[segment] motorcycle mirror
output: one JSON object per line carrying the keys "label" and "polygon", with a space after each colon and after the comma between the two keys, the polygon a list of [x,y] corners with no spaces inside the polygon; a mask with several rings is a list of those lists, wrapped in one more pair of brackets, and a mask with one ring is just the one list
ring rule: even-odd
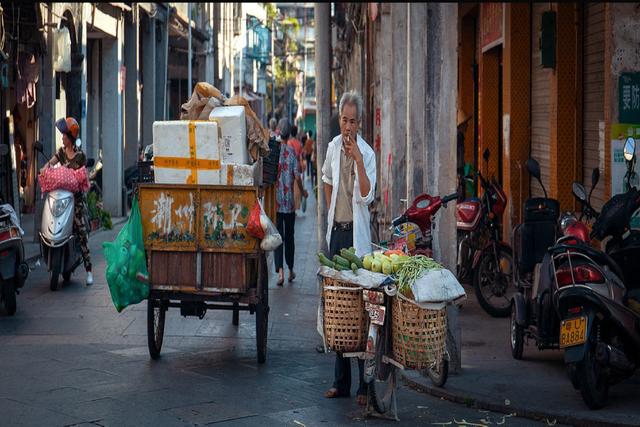
{"label": "motorcycle mirror", "polygon": [[539,180],[541,175],[539,163],[535,160],[535,159],[531,158],[527,160],[526,165],[528,171],[530,175]]}
{"label": "motorcycle mirror", "polygon": [[484,150],[483,154],[483,158],[485,161],[489,161],[488,160],[490,156],[490,151],[488,148]]}
{"label": "motorcycle mirror", "polygon": [[623,152],[624,150],[624,156],[625,160],[629,162],[632,161],[635,155],[635,140],[633,137],[629,137],[625,142]]}
{"label": "motorcycle mirror", "polygon": [[8,145],[4,144],[0,144],[0,155],[3,156],[7,155],[9,151],[9,149]]}
{"label": "motorcycle mirror", "polygon": [[598,168],[594,168],[592,172],[591,180],[592,188],[596,186],[599,181],[600,174]]}
{"label": "motorcycle mirror", "polygon": [[587,202],[587,195],[586,190],[583,185],[577,182],[573,182],[572,187],[572,192],[576,198],[583,202]]}
{"label": "motorcycle mirror", "polygon": [[94,158],[90,158],[87,160],[87,164],[86,167],[90,168],[94,166],[95,164],[95,160]]}

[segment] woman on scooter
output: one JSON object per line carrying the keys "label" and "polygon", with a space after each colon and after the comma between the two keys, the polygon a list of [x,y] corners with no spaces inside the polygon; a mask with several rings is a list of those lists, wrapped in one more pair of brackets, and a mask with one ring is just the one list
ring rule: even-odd
{"label": "woman on scooter", "polygon": [[[63,145],[44,166],[41,171],[49,167],[59,163],[63,166],[73,169],[78,169],[86,165],[87,161],[85,155],[80,148],[79,131],[79,126],[76,120],[71,117],[59,119],[56,123],[56,128],[61,132]],[[89,286],[93,284],[92,267],[88,245],[88,234],[84,220],[87,208],[86,201],[86,196],[84,192],[78,192],[74,194],[74,231],[78,237],[80,242],[84,265],[87,273],[86,285]]]}

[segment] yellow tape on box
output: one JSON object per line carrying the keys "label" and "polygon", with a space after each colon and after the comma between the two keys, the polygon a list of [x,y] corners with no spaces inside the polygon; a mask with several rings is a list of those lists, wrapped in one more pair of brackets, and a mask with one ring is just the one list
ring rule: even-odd
{"label": "yellow tape on box", "polygon": [[217,122],[207,121],[164,121],[154,123],[153,129],[154,159],[154,174],[156,183],[176,184],[220,184],[220,173],[221,165],[218,139],[219,135],[219,128]]}

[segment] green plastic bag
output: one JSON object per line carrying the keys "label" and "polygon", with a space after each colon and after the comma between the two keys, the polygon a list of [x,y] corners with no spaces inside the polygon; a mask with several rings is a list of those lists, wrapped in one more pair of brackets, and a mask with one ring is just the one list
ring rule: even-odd
{"label": "green plastic bag", "polygon": [[107,265],[105,274],[115,308],[119,312],[129,305],[138,303],[148,298],[149,293],[148,274],[143,238],[141,216],[136,196],[133,201],[130,217],[113,242],[103,242],[104,255]]}

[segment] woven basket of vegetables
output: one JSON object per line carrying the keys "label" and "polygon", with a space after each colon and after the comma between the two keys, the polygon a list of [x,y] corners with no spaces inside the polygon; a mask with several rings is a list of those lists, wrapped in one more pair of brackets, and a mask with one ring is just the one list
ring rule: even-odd
{"label": "woven basket of vegetables", "polygon": [[361,287],[357,285],[327,277],[323,277],[323,317],[324,333],[327,347],[337,352],[359,352],[365,350],[367,337],[368,316],[365,310]]}
{"label": "woven basket of vegetables", "polygon": [[407,368],[421,370],[430,367],[433,363],[441,360],[444,355],[446,340],[446,309],[431,310],[422,308],[399,294],[393,301],[392,314],[392,327],[394,359],[399,362]]}

